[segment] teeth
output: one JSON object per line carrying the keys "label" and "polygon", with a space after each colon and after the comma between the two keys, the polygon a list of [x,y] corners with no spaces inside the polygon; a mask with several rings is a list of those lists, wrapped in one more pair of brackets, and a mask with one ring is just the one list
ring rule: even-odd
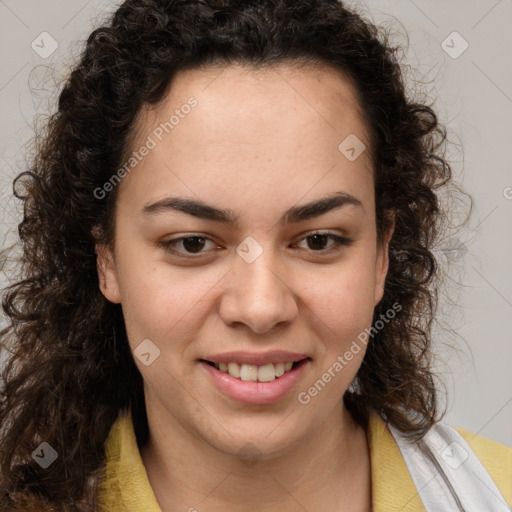
{"label": "teeth", "polygon": [[283,375],[287,371],[291,370],[293,365],[293,361],[290,362],[282,363],[271,363],[260,366],[245,364],[239,364],[235,362],[231,362],[227,364],[223,362],[219,363],[214,363],[215,367],[221,371],[227,373],[233,377],[246,381],[270,382]]}
{"label": "teeth", "polygon": [[256,381],[258,378],[258,367],[254,365],[252,365],[242,364],[240,368],[240,379],[244,381]]}
{"label": "teeth", "polygon": [[278,377],[282,376],[283,375],[285,371],[285,367],[284,363],[278,363],[274,365],[275,367],[275,376]]}
{"label": "teeth", "polygon": [[229,363],[228,366],[227,370],[223,370],[221,371],[226,371],[232,376],[236,378],[240,378],[240,366],[236,363]]}
{"label": "teeth", "polygon": [[257,377],[259,382],[269,382],[275,380],[276,376],[276,370],[274,364],[270,363],[265,365],[258,367],[258,372]]}

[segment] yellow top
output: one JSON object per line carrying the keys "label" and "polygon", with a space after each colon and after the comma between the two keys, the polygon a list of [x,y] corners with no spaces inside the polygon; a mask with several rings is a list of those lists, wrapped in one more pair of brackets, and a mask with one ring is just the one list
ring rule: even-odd
{"label": "yellow top", "polygon": [[[106,444],[106,464],[99,491],[101,510],[111,512],[162,512],[150,485],[137,445],[130,413],[125,413],[114,423]],[[397,445],[385,423],[377,413],[373,412],[370,416],[368,431],[371,465],[373,512],[387,512],[391,511],[410,512],[426,512]],[[509,506],[512,506],[512,448],[460,428],[455,427],[472,449],[494,481]]]}

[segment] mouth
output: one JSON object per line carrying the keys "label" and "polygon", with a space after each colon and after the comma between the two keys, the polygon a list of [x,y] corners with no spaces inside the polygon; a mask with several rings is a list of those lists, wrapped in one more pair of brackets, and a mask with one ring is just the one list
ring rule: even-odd
{"label": "mouth", "polygon": [[243,381],[256,382],[270,382],[280,378],[287,373],[294,370],[302,363],[312,358],[307,357],[300,360],[287,362],[271,363],[260,365],[248,364],[233,362],[226,363],[222,362],[219,363],[202,359],[200,361],[207,364],[224,373],[228,374],[232,377]]}
{"label": "mouth", "polygon": [[299,382],[308,365],[313,360],[309,357],[296,361],[290,361],[286,363],[270,363],[260,366],[248,364],[239,364],[235,362],[225,363],[217,363],[203,359],[198,360],[199,364],[207,373],[217,389],[223,394],[236,401],[248,404],[268,404],[273,403],[285,397]]}

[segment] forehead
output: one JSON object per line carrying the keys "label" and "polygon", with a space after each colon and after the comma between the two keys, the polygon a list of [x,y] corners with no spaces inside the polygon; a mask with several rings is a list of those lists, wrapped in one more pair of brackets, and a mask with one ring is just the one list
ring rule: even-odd
{"label": "forehead", "polygon": [[340,128],[339,109],[343,110],[345,124],[360,132],[365,132],[363,108],[357,90],[351,78],[343,71],[331,65],[320,63],[301,64],[289,62],[260,66],[246,64],[212,65],[180,71],[174,76],[162,100],[155,105],[144,104],[135,120],[132,135],[132,140],[145,135],[149,128],[165,121],[192,96],[199,102],[199,109],[203,114],[199,124],[205,128],[201,131],[212,135],[216,134],[210,130],[212,123],[225,129],[232,128],[233,133],[239,134],[239,127],[245,127],[249,116],[256,120],[267,121],[256,133],[273,133],[272,126],[278,127],[277,113],[285,122],[284,113],[289,118],[294,117],[296,122],[300,116],[306,121],[314,120],[311,128],[317,127],[319,121],[323,121],[323,128],[335,131]]}
{"label": "forehead", "polygon": [[339,70],[326,65],[306,65],[281,64],[259,69],[245,65],[211,66],[177,72],[161,102],[154,105],[144,105],[136,121],[130,143],[130,152],[141,148],[151,137],[153,149],[121,182],[121,189],[128,188],[139,196],[165,192],[169,189],[205,196],[205,192],[240,188],[239,193],[246,192],[251,183],[260,190],[280,190],[283,194],[297,184],[296,195],[302,182],[305,186],[323,178],[324,184],[342,174],[364,174],[363,179],[372,179],[368,150],[356,162],[350,162],[340,151],[339,145],[349,137],[355,137],[369,149],[369,141],[357,92],[349,79]]}

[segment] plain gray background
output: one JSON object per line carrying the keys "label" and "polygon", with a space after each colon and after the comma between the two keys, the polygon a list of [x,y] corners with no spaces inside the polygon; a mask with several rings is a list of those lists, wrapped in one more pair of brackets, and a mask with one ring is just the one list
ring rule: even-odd
{"label": "plain gray background", "polygon": [[[409,44],[403,55],[412,95],[423,93],[431,98],[442,122],[447,124],[452,145],[449,154],[455,177],[474,198],[475,204],[472,216],[463,230],[443,241],[436,251],[441,263],[451,262],[443,290],[435,338],[440,355],[438,368],[446,383],[448,392],[448,412],[445,421],[512,446],[512,274],[511,270],[512,254],[511,220],[512,208],[512,69],[510,65],[512,0],[373,0],[347,2],[376,22],[394,30],[396,44]],[[11,195],[11,180],[23,169],[32,148],[26,145],[34,135],[34,115],[53,112],[58,91],[56,87],[79,53],[88,34],[116,6],[118,2],[93,0],[0,0],[0,215],[2,244],[13,240],[17,224],[21,220],[18,202]],[[14,269],[8,267],[0,278],[2,288],[12,278]],[[457,350],[449,350],[446,345],[455,345]]]}

